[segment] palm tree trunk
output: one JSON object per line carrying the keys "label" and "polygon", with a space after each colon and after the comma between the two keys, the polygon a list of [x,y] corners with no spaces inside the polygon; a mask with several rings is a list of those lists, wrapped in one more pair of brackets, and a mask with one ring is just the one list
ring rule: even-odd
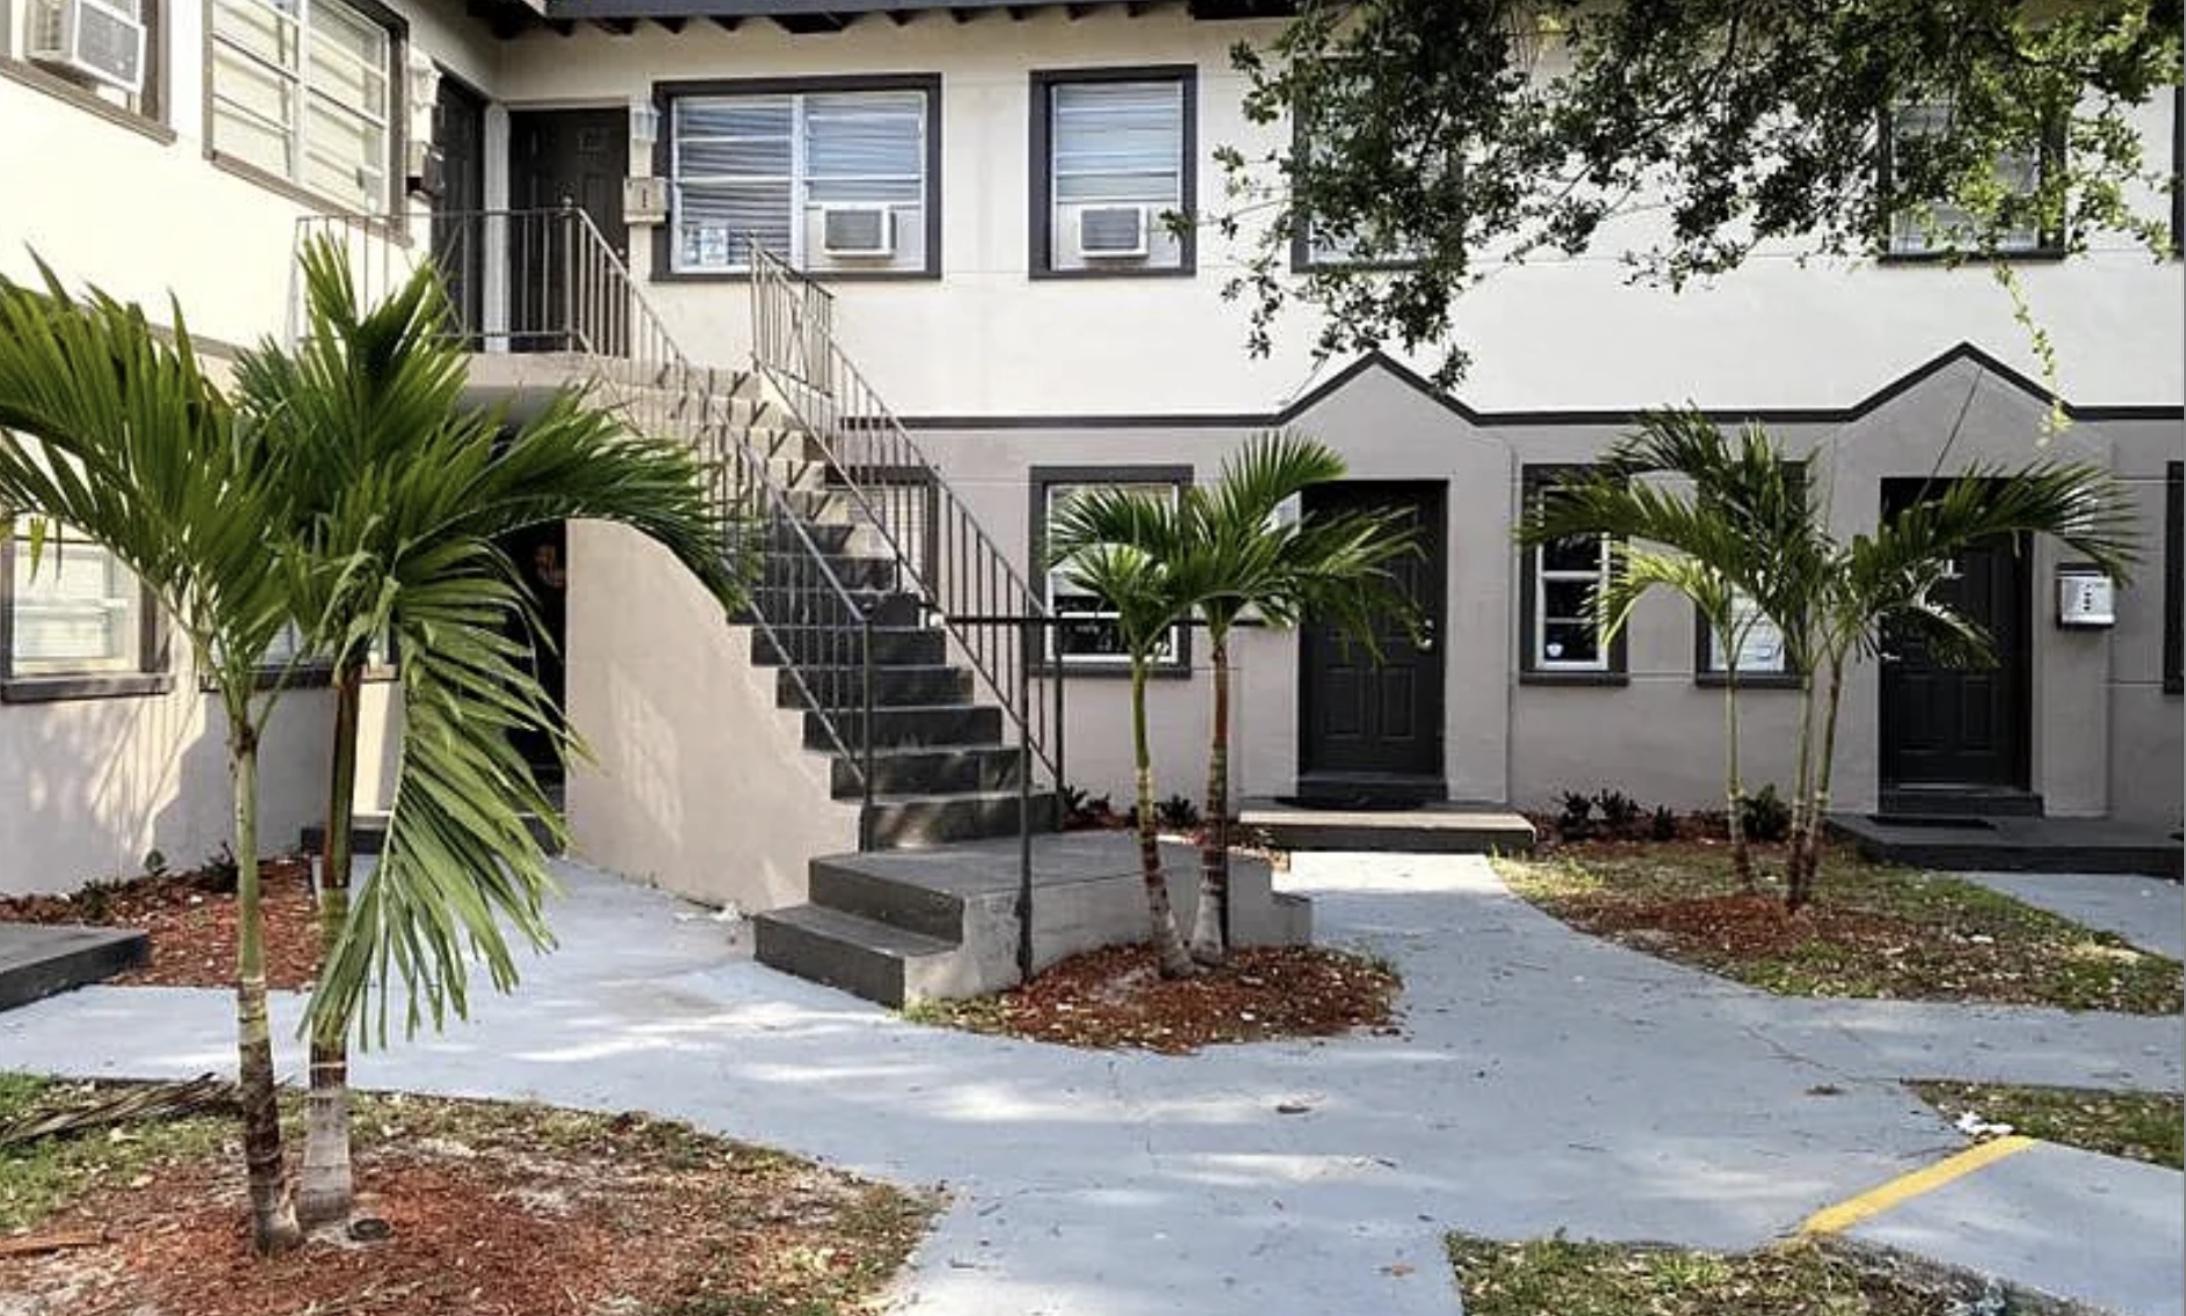
{"label": "palm tree trunk", "polygon": [[245,711],[231,708],[231,767],[234,789],[234,856],[237,867],[237,943],[238,1103],[242,1126],[254,1245],[262,1255],[291,1249],[301,1241],[296,1217],[287,1192],[268,1012],[257,830],[258,734]]}
{"label": "palm tree trunk", "polygon": [[1213,723],[1208,764],[1201,857],[1201,879],[1190,951],[1196,962],[1212,965],[1223,963],[1228,954],[1228,779],[1230,674],[1227,662],[1227,632],[1210,627],[1210,656],[1213,667]]}
{"label": "palm tree trunk", "polygon": [[1154,787],[1146,724],[1145,697],[1146,672],[1144,659],[1134,655],[1131,670],[1132,723],[1134,742],[1137,833],[1150,922],[1150,940],[1158,955],[1162,977],[1190,976],[1197,969],[1179,934],[1161,861],[1154,805]]}
{"label": "palm tree trunk", "polygon": [[1802,671],[1795,782],[1791,800],[1785,873],[1788,904],[1797,881],[1797,872],[1809,811],[1809,792],[1812,779],[1812,749],[1815,696],[1813,672]]}
{"label": "palm tree trunk", "polygon": [[[347,1031],[339,1023],[315,1026],[310,1041],[309,1089],[306,1104],[306,1139],[297,1200],[297,1212],[304,1227],[347,1218],[353,1206],[349,1099],[347,1085]],[[349,902],[348,886],[353,862],[353,822],[362,672],[354,663],[344,662],[333,675],[334,725],[319,900],[321,963],[331,963],[335,943],[346,921]]]}
{"label": "palm tree trunk", "polygon": [[1843,678],[1843,660],[1840,654],[1831,658],[1821,742],[1807,829],[1798,854],[1794,856],[1794,879],[1789,894],[1790,908],[1797,911],[1812,900],[1818,876],[1821,844],[1833,777],[1834,745],[1840,707]]}
{"label": "palm tree trunk", "polygon": [[1731,659],[1726,666],[1724,683],[1725,705],[1727,827],[1734,875],[1742,892],[1752,895],[1757,889],[1750,848],[1743,819],[1744,795],[1742,785],[1737,707],[1737,657],[1727,641],[1723,647]]}

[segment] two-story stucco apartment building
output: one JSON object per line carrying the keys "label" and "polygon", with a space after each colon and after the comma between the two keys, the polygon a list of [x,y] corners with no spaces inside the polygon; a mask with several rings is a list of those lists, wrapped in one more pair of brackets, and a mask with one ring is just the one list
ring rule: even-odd
{"label": "two-story stucco apartment building", "polygon": [[[578,850],[609,866],[754,908],[802,900],[805,858],[878,840],[996,831],[1026,762],[1097,794],[1128,790],[1126,687],[1097,613],[1018,650],[1020,631],[980,617],[1095,613],[1037,569],[1044,517],[1073,488],[1201,481],[1253,430],[1291,424],[1339,448],[1355,482],[1324,495],[1415,507],[1432,549],[1414,576],[1433,634],[1370,671],[1320,634],[1249,633],[1238,646],[1237,791],[1383,793],[1546,806],[1563,790],[1617,787],[1646,802],[1701,807],[1720,792],[1720,656],[1680,600],[1651,598],[1615,645],[1600,645],[1580,603],[1604,563],[1587,545],[1522,555],[1510,533],[1530,487],[1612,443],[1638,409],[1689,401],[1814,451],[1840,529],[1857,529],[1932,468],[2031,456],[2050,405],[2027,335],[1988,272],[1908,258],[1804,263],[1774,254],[1682,295],[1627,285],[1613,255],[1511,268],[1469,294],[1458,315],[1475,364],[1454,396],[1392,357],[1315,363],[1303,311],[1260,359],[1247,353],[1245,310],[1219,292],[1246,254],[1209,226],[1180,239],[1157,216],[1221,205],[1217,147],[1264,140],[1242,115],[1228,48],[1278,30],[1246,4],[759,0],[0,0],[0,269],[26,276],[31,257],[164,313],[171,293],[213,351],[287,330],[299,219],[319,213],[371,218],[338,228],[368,262],[444,261],[492,391],[514,398],[543,378],[603,373],[624,399],[763,471],[786,518],[752,619],[725,626],[657,557],[618,532],[575,526],[566,538],[568,706],[598,756],[567,788]],[[2119,239],[2067,261],[2030,246],[2017,268],[2034,313],[2052,336],[2069,426],[2051,450],[2109,464],[2133,491],[2148,551],[2111,624],[2064,625],[2055,550],[1988,553],[1961,565],[1967,603],[1996,626],[2003,662],[1993,673],[1943,672],[1912,651],[1857,670],[1845,700],[1837,799],[1852,812],[2004,809],[2173,827],[2180,813],[2181,268]],[[54,574],[0,573],[0,889],[44,889],[212,849],[226,827],[218,719],[180,655],[162,654],[133,586],[86,547]],[[1208,713],[1202,655],[1180,633],[1151,707],[1165,791],[1202,781]],[[278,835],[315,819],[324,711],[305,693],[281,717],[268,755],[266,815]],[[1744,657],[1749,780],[1786,783],[1796,693],[1765,633]],[[2179,106],[2168,94],[2139,113],[2153,160],[2176,160]],[[848,706],[868,653],[883,673],[867,756]],[[802,272],[753,280],[755,243]],[[379,685],[372,714],[384,731],[397,701]]]}

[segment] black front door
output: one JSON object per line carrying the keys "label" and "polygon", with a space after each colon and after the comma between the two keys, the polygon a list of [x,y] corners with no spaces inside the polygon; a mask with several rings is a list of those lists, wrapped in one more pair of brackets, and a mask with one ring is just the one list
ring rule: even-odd
{"label": "black front door", "polygon": [[[1885,627],[1880,663],[1880,774],[1883,791],[1978,795],[2024,790],[2028,784],[2027,757],[2030,687],[2030,573],[2026,546],[2005,538],[1959,555],[1936,597],[1985,629],[1992,637],[1997,659],[1994,667],[1970,669],[1945,666],[1905,627]],[[1886,513],[1911,505],[1935,486],[1921,479],[1884,481],[1882,502]]]}
{"label": "black front door", "polygon": [[440,80],[435,109],[434,140],[442,150],[444,175],[441,194],[435,202],[432,236],[434,254],[458,320],[467,333],[475,334],[482,325],[483,270],[484,144],[486,101],[465,84],[445,75]]}
{"label": "black front door", "polygon": [[1303,498],[1305,514],[1314,515],[1372,508],[1398,510],[1420,528],[1424,554],[1398,563],[1393,572],[1426,616],[1426,634],[1417,643],[1392,621],[1377,630],[1382,655],[1378,664],[1365,646],[1348,641],[1325,621],[1308,616],[1300,634],[1299,792],[1304,797],[1361,801],[1445,798],[1447,789],[1443,755],[1444,666],[1439,644],[1445,596],[1445,488],[1441,483],[1348,481],[1311,487]]}
{"label": "black front door", "polygon": [[606,264],[577,221],[550,213],[572,207],[586,215],[619,261],[628,261],[628,229],[622,217],[622,188],[629,166],[628,110],[619,108],[520,112],[511,116],[510,208],[519,213],[508,234],[511,276],[509,328],[514,349],[539,351],[590,350],[603,354],[621,353],[629,290],[620,275]]}

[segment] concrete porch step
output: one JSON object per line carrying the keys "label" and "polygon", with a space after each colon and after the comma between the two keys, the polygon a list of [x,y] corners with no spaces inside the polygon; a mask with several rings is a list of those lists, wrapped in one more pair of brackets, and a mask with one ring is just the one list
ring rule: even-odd
{"label": "concrete porch step", "polygon": [[[960,841],[1017,835],[1022,798],[1015,790],[917,795],[877,796],[868,820],[872,845],[880,848],[903,849],[927,848]],[[1042,832],[1053,831],[1056,800],[1052,793],[1043,792],[1029,795],[1033,829]]]}
{"label": "concrete porch step", "polygon": [[2164,829],[2097,818],[2061,818],[2014,816],[1910,815],[1830,814],[1828,824],[1833,833],[1853,843],[1863,858],[1947,871],[2141,874],[2178,880],[2182,874],[2180,839]]}
{"label": "concrete porch step", "polygon": [[1260,798],[1243,801],[1239,817],[1241,829],[1260,832],[1275,849],[1293,850],[1368,851],[1410,853],[1527,853],[1535,845],[1535,830],[1524,817],[1502,806],[1433,801],[1402,809],[1310,807],[1279,799]]}
{"label": "concrete porch step", "polygon": [[920,989],[928,968],[951,958],[958,949],[957,941],[941,939],[813,903],[761,913],[753,917],[755,955],[763,964],[894,1008],[924,994]]}
{"label": "concrete porch step", "polygon": [[0,923],[0,1012],[50,995],[95,983],[142,964],[150,958],[150,941],[146,933],[136,930],[84,925]]}
{"label": "concrete porch step", "polygon": [[[885,795],[908,795],[1015,790],[1022,770],[1024,752],[1016,746],[992,745],[933,745],[875,748],[872,758],[876,792]],[[837,756],[831,759],[831,790],[835,799],[855,799],[863,795],[859,775],[863,762],[863,755],[850,759]]]}

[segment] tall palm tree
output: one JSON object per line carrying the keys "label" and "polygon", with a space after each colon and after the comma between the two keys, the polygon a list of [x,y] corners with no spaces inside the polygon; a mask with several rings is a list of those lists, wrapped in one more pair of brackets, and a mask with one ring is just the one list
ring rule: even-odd
{"label": "tall palm tree", "polygon": [[[548,883],[542,852],[523,815],[561,826],[508,733],[541,735],[560,750],[574,749],[543,692],[519,674],[526,654],[508,640],[505,621],[529,610],[494,545],[499,537],[553,520],[620,521],[665,546],[730,609],[741,591],[720,518],[708,503],[706,471],[683,444],[638,435],[568,390],[510,434],[501,415],[462,405],[466,371],[439,279],[425,266],[378,306],[362,307],[341,250],[321,241],[301,253],[309,331],[292,354],[269,344],[241,362],[238,405],[267,432],[276,451],[304,564],[290,612],[314,653],[330,663],[334,706],[320,914],[324,973],[310,1028],[310,1087],[298,1210],[306,1225],[347,1216],[352,1204],[346,1079],[351,1011],[368,965],[393,965],[438,1017],[441,987],[463,1008],[464,958],[439,926],[457,914],[500,986],[515,979],[501,920],[537,946],[547,940],[538,900]],[[407,717],[387,845],[352,914],[349,896],[361,684],[375,644],[391,636],[401,659]]]}
{"label": "tall palm tree", "polygon": [[1051,520],[1047,550],[1048,566],[1062,570],[1072,585],[1099,598],[1110,609],[1129,664],[1137,834],[1151,938],[1163,976],[1190,976],[1196,968],[1179,932],[1161,860],[1154,803],[1154,780],[1146,724],[1146,684],[1149,672],[1178,624],[1188,619],[1203,591],[1183,553],[1184,531],[1179,505],[1137,489],[1090,489],[1068,499]]}
{"label": "tall palm tree", "polygon": [[254,1243],[262,1253],[291,1248],[300,1236],[286,1188],[268,1017],[258,844],[258,748],[281,689],[262,689],[260,662],[287,619],[291,561],[267,532],[286,523],[283,494],[260,435],[239,419],[201,370],[178,306],[171,341],[154,330],[140,309],[93,292],[79,302],[42,263],[43,291],[0,278],[0,503],[20,515],[54,520],[105,546],[136,576],[187,641],[194,670],[211,681],[225,716],[232,783],[237,932],[236,999],[239,1101]]}
{"label": "tall palm tree", "polygon": [[1193,958],[1209,965],[1226,959],[1228,943],[1230,635],[1239,619],[1247,614],[1276,629],[1294,629],[1309,611],[1378,655],[1378,635],[1392,624],[1408,629],[1416,625],[1417,605],[1388,572],[1390,563],[1419,552],[1419,533],[1399,513],[1361,512],[1283,519],[1279,509],[1310,486],[1341,479],[1347,470],[1340,456],[1326,445],[1289,431],[1257,435],[1224,462],[1219,480],[1211,487],[1192,486],[1183,496],[1181,551],[1195,561],[1184,570],[1205,584],[1197,609],[1208,634],[1213,706],[1202,841],[1202,879],[1190,945]]}
{"label": "tall palm tree", "polygon": [[[1745,825],[1738,713],[1739,663],[1747,639],[1769,616],[1761,598],[1780,594],[1778,578],[1801,528],[1801,467],[1783,459],[1764,430],[1749,425],[1734,441],[1703,413],[1688,409],[1647,413],[1635,433],[1617,442],[1589,476],[1549,489],[1527,512],[1519,530],[1520,543],[1535,547],[1577,535],[1603,534],[1611,544],[1608,580],[1594,601],[1605,642],[1626,627],[1641,597],[1664,587],[1690,600],[1724,658],[1724,751],[1726,822],[1735,879],[1749,893],[1758,887]],[[1684,489],[1647,481],[1652,474],[1679,477]]]}

